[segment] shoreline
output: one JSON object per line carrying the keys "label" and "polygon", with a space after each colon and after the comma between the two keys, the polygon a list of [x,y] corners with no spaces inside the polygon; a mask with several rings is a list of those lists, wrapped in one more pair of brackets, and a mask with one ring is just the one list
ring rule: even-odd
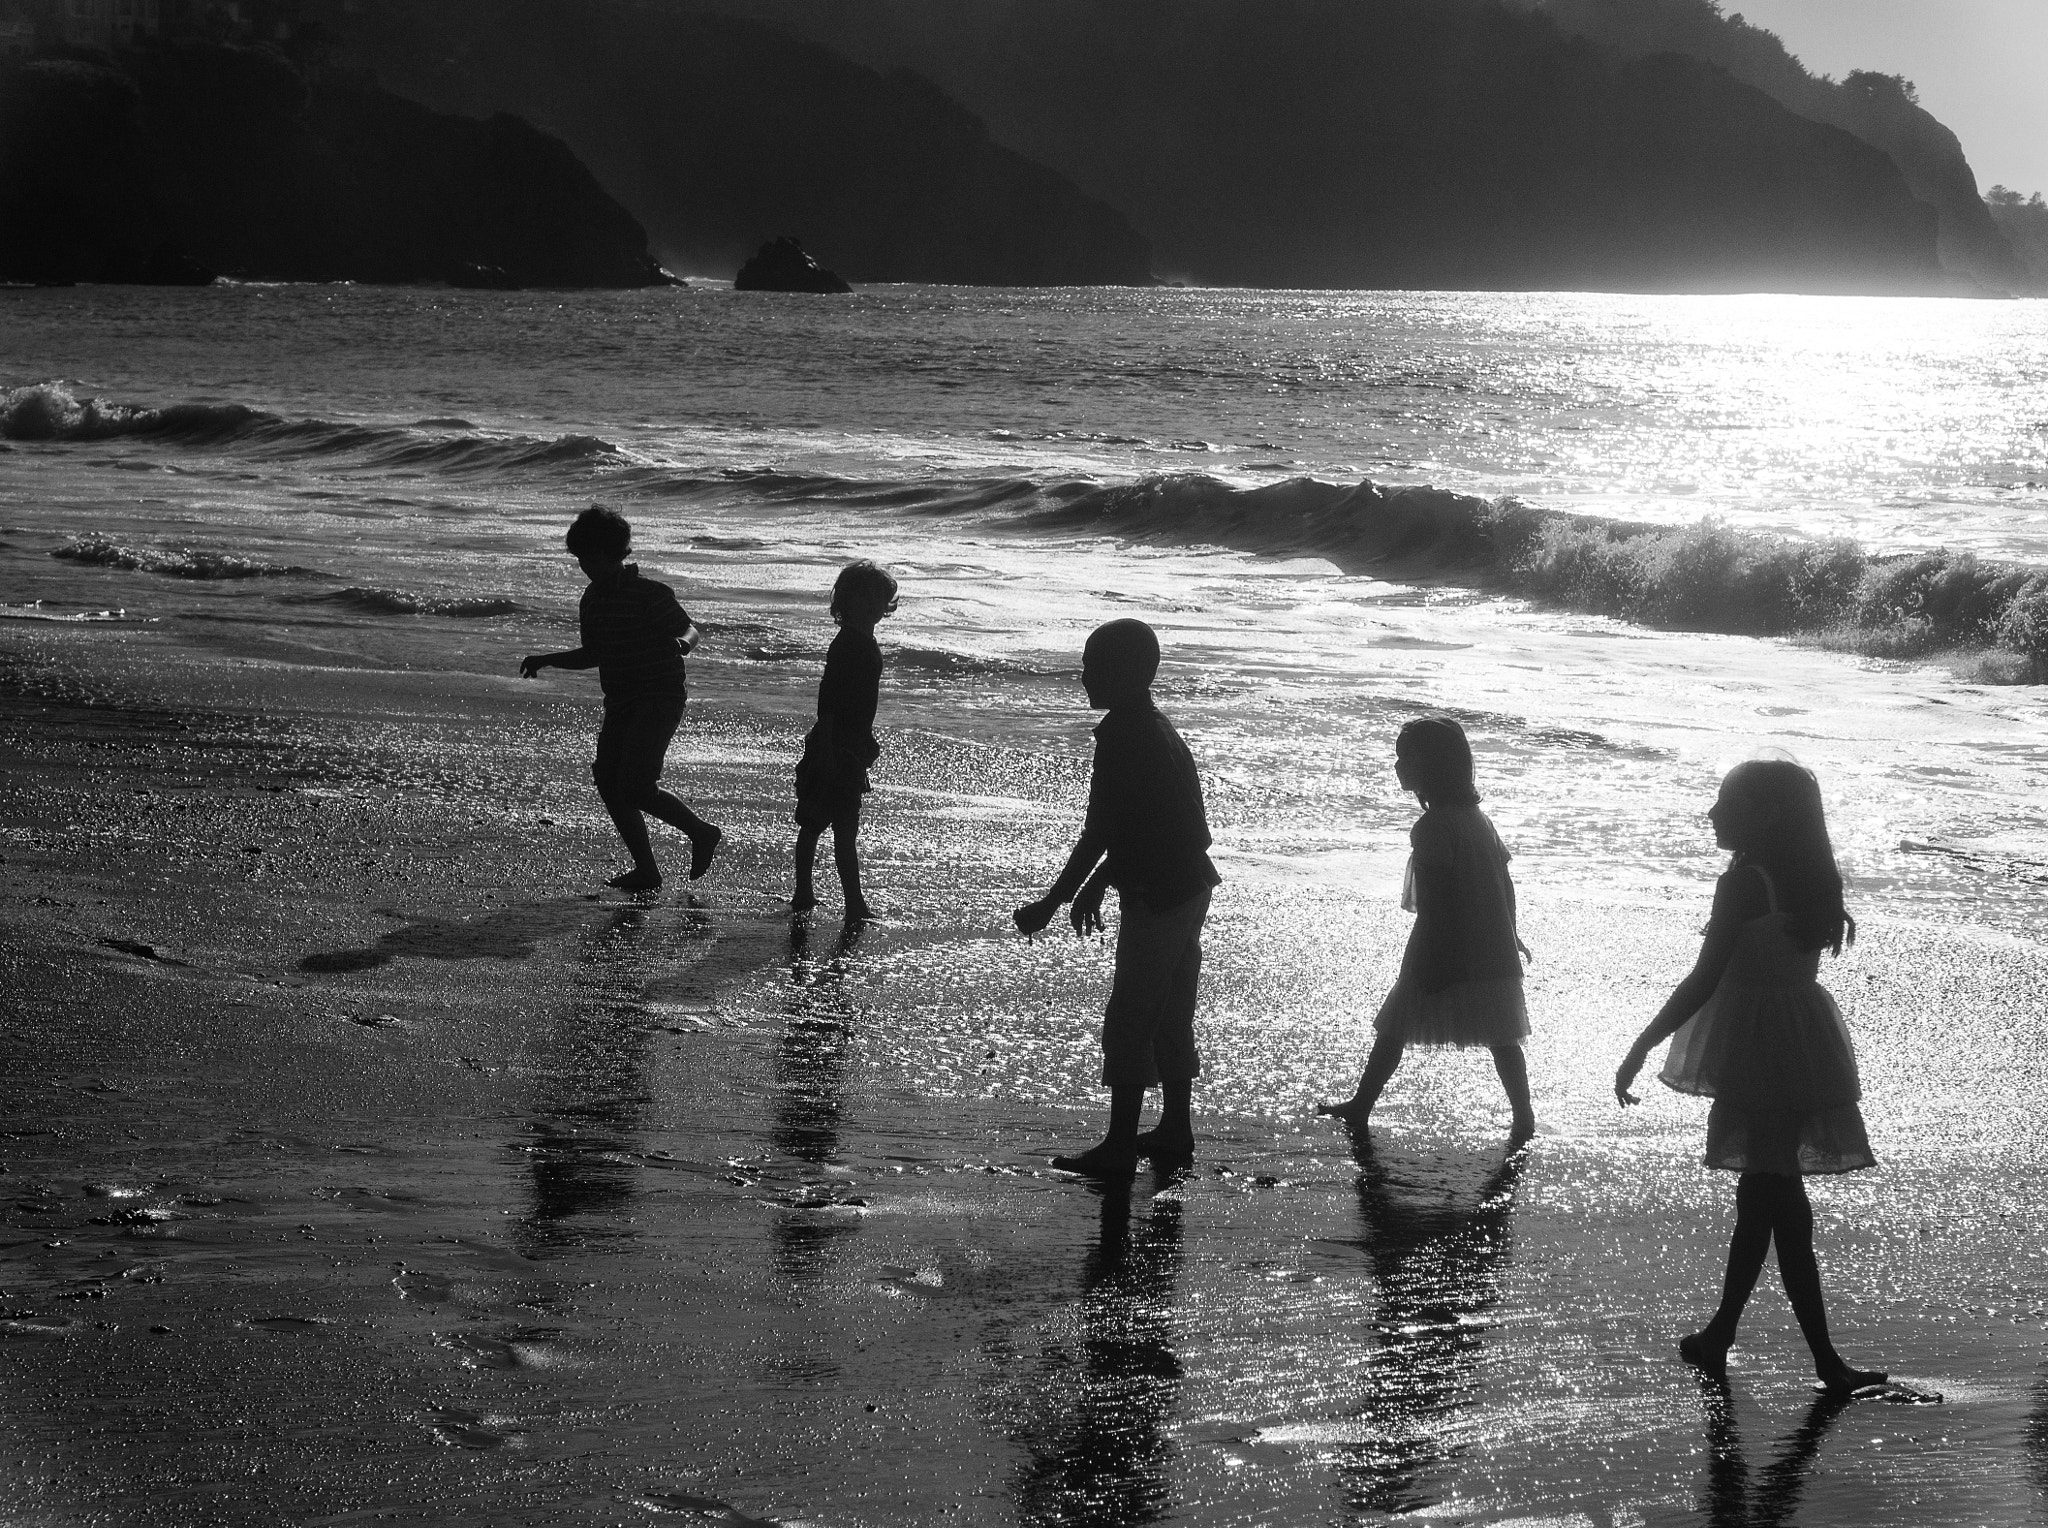
{"label": "shoreline", "polygon": [[2025,1235],[2044,1150],[2036,1016],[2048,1006],[2048,954],[2036,942],[1879,916],[1826,979],[1851,1014],[1881,1169],[1815,1189],[1825,1271],[1844,1346],[1949,1399],[1812,1414],[1788,1312],[1761,1288],[1722,1412],[1668,1349],[1717,1280],[1729,1185],[1695,1167],[1702,1111],[1667,1096],[1623,1118],[1600,1095],[1620,1046],[1687,960],[1704,904],[1528,881],[1533,1072],[1545,1133],[1513,1160],[1486,1058],[1417,1055],[1398,1073],[1368,1150],[1305,1115],[1310,1098],[1346,1079],[1403,930],[1397,909],[1234,858],[1211,930],[1195,1174],[1108,1194],[1049,1172],[1044,1158],[1098,1124],[1092,1025],[1107,979],[1100,946],[1005,934],[1007,910],[1055,865],[1079,782],[992,767],[1003,752],[893,734],[871,825],[874,880],[894,916],[844,948],[830,912],[799,928],[777,905],[797,722],[722,703],[692,709],[670,770],[727,821],[730,850],[707,882],[639,904],[597,891],[613,848],[581,773],[593,708],[482,676],[254,665],[156,631],[0,627],[7,1045],[0,1169],[0,1417],[22,1525],[391,1521],[625,1524],[720,1507],[778,1523],[1328,1520],[1478,1523],[1574,1512],[1599,1525],[1698,1521],[1743,1485],[1812,1523],[2011,1521],[2037,1512],[2048,1470],[2034,1388],[2048,1355],[2048,1285]]}

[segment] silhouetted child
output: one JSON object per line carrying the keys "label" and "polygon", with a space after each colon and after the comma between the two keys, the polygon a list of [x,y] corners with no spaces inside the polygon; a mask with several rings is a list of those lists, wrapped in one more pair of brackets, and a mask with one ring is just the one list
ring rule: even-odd
{"label": "silhouetted child", "polygon": [[1527,953],[1518,936],[1514,887],[1507,868],[1509,855],[1478,803],[1471,749],[1461,726],[1448,718],[1425,718],[1405,724],[1396,739],[1396,778],[1425,808],[1410,834],[1411,850],[1403,891],[1403,906],[1416,914],[1395,985],[1382,1004],[1375,1022],[1376,1037],[1355,1095],[1342,1103],[1319,1105],[1319,1111],[1363,1127],[1408,1045],[1488,1047],[1513,1110],[1512,1134],[1525,1139],[1535,1128],[1522,1044],[1529,1032],[1522,985],[1522,959]]}
{"label": "silhouetted child", "polygon": [[1862,1093],[1850,1037],[1834,1001],[1816,980],[1821,950],[1839,951],[1853,936],[1815,778],[1790,760],[1754,760],[1730,771],[1709,814],[1719,846],[1734,852],[1728,870],[1720,877],[1697,963],[1631,1047],[1615,1076],[1615,1092],[1624,1107],[1639,1101],[1628,1089],[1654,1046],[1675,1035],[1660,1080],[1679,1091],[1711,1097],[1704,1165],[1738,1172],[1736,1215],[1720,1307],[1705,1328],[1680,1340],[1681,1355],[1711,1373],[1720,1373],[1767,1253],[1775,1242],[1780,1276],[1824,1386],[1843,1393],[1885,1381],[1883,1372],[1854,1370],[1838,1355],[1829,1337],[1803,1174],[1847,1172],[1875,1165],[1857,1103]]}
{"label": "silhouetted child", "polygon": [[797,912],[816,906],[812,871],[819,837],[830,827],[847,920],[862,920],[873,916],[862,890],[857,845],[863,795],[873,789],[867,772],[881,752],[873,733],[883,661],[874,630],[880,619],[896,610],[898,585],[893,575],[865,559],[845,567],[835,581],[830,609],[840,628],[829,647],[817,697],[817,721],[806,737],[804,751],[796,769],[795,887],[790,906]]}
{"label": "silhouetted child", "polygon": [[[1120,918],[1113,983],[1102,1030],[1103,1082],[1111,1091],[1111,1114],[1105,1140],[1079,1155],[1054,1157],[1055,1168],[1097,1177],[1128,1174],[1139,1156],[1178,1158],[1192,1154],[1191,1089],[1201,1069],[1193,1028],[1201,955],[1200,935],[1218,876],[1206,852],[1211,842],[1199,778],[1189,750],[1149,695],[1161,656],[1156,635],[1144,622],[1125,618],[1098,627],[1085,644],[1082,680],[1090,707],[1108,712],[1097,728],[1088,810],[1080,838],[1047,896],[1016,910],[1014,923],[1027,936],[1044,929],[1060,906],[1072,898],[1071,922],[1078,935],[1102,929],[1101,904],[1108,886],[1120,892]],[[1158,1126],[1141,1136],[1138,1127],[1146,1089],[1159,1085],[1164,1103]]]}
{"label": "silhouetted child", "polygon": [[590,581],[579,606],[581,646],[571,651],[526,656],[519,665],[522,676],[534,679],[543,668],[598,669],[605,709],[592,768],[596,788],[634,864],[608,884],[634,893],[658,888],[663,880],[641,813],[649,814],[689,835],[692,847],[690,879],[704,875],[723,834],[658,785],[667,747],[684,713],[686,701],[685,655],[696,647],[701,635],[668,586],[639,577],[637,566],[626,562],[632,532],[624,516],[597,504],[579,514],[566,535],[566,545]]}

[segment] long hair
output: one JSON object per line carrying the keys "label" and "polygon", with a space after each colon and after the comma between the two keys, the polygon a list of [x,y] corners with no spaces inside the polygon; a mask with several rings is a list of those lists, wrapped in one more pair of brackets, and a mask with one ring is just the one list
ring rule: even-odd
{"label": "long hair", "polygon": [[1833,852],[1817,780],[1811,772],[1788,759],[1758,759],[1737,765],[1726,777],[1723,788],[1773,810],[1767,827],[1756,835],[1756,842],[1736,846],[1735,864],[1755,864],[1767,872],[1775,886],[1789,937],[1803,950],[1827,949],[1836,955],[1855,938],[1855,923],[1844,907],[1843,883]]}
{"label": "long hair", "polygon": [[1405,724],[1396,738],[1396,756],[1410,765],[1410,776],[1425,807],[1476,805],[1480,799],[1475,787],[1473,758],[1468,739],[1456,721],[1446,717],[1426,717]]}

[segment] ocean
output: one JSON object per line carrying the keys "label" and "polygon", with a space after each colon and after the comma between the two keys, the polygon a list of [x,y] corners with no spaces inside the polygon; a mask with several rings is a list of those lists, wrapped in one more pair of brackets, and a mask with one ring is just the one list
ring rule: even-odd
{"label": "ocean", "polygon": [[[478,1397],[436,1400],[435,1447],[531,1447],[529,1482],[491,1521],[633,1521],[662,1510],[841,1524],[923,1521],[1080,1522],[2003,1523],[2038,1514],[2048,1476],[2047,1285],[2039,1263],[2043,894],[2048,894],[2048,727],[2038,687],[1984,683],[1970,667],[1752,634],[1742,570],[1703,560],[1682,623],[1637,622],[1516,587],[1434,541],[1385,534],[1389,503],[1456,518],[1508,498],[1549,516],[1785,535],[1864,559],[1931,550],[2048,567],[2048,305],[1760,297],[881,288],[834,300],[690,288],[603,294],[226,285],[186,291],[86,287],[0,294],[0,679],[12,694],[149,704],[152,654],[199,653],[218,708],[341,741],[264,809],[388,814],[414,860],[376,916],[413,919],[381,944],[338,913],[275,933],[292,1004],[354,1004],[347,1043],[465,1014],[459,1082],[518,1102],[461,1105],[463,1132],[409,1122],[362,1172],[421,1173],[470,1219],[462,1258],[500,1232],[549,1237],[547,1315],[587,1357],[546,1370],[479,1357],[465,1384],[519,1376],[517,1444]],[[1677,1407],[1667,1338],[1716,1283],[1728,1186],[1695,1169],[1701,1110],[1666,1094],[1623,1116],[1609,1091],[1618,1051],[1684,971],[1722,863],[1703,815],[1725,768],[1767,750],[1816,770],[1862,939],[1824,973],[1856,1031],[1880,1171],[1815,1190],[1843,1351],[1948,1397],[1944,1405],[1797,1411],[1803,1356],[1768,1284],[1735,1412]],[[1211,924],[1199,1177],[1153,1196],[1126,1240],[1026,1158],[1053,1120],[1097,1123],[1092,1018],[1106,972],[1092,946],[1016,942],[1003,911],[1049,880],[1078,817],[1089,740],[1077,669],[1086,632],[1120,614],[1155,624],[1166,652],[1158,693],[1201,763],[1224,881]],[[1356,1154],[1308,1111],[1353,1076],[1405,922],[1396,907],[1412,807],[1392,778],[1393,733],[1439,711],[1473,737],[1484,804],[1509,845],[1531,948],[1532,1071],[1544,1134],[1501,1161],[1500,1098],[1483,1058],[1410,1060]],[[515,677],[520,655],[571,645],[581,582],[560,533],[593,500],[629,514],[642,571],[672,584],[705,633],[669,778],[728,801],[734,848],[713,878],[595,936],[535,886],[580,892],[610,842],[583,773],[595,682]],[[884,923],[830,960],[785,930],[786,823],[774,795],[815,694],[834,571],[861,556],[897,572],[866,853]],[[669,1486],[595,1484],[569,1414],[605,1416],[617,1458],[672,1461]],[[684,990],[668,961],[718,931],[732,951],[786,950]],[[796,1349],[791,1311],[842,1312],[829,1361]],[[421,889],[470,854],[496,911]],[[466,820],[536,845],[515,876],[474,847]],[[579,1198],[546,1173],[573,1160],[637,1184]],[[389,1505],[367,1485],[320,1497],[326,1522]],[[485,1352],[439,1315],[426,1358]],[[279,1232],[330,1213],[272,1188]],[[518,1003],[559,1014],[539,1036],[507,1027]],[[628,1243],[667,1260],[621,1281]],[[603,1163],[547,1142],[600,1134]],[[576,1477],[578,1514],[535,1483]],[[498,1324],[542,1320],[504,1294]]]}
{"label": "ocean", "polygon": [[[2025,928],[2048,860],[2048,763],[2032,690],[1954,682],[1941,670],[1708,633],[1665,632],[1492,594],[1454,564],[1377,577],[1352,547],[1343,492],[1359,483],[1418,484],[1603,520],[1700,523],[1851,542],[1874,555],[1939,547],[2048,566],[2048,310],[2034,304],[1769,297],[883,288],[835,302],[705,289],[496,295],[376,288],[219,286],[187,293],[100,287],[9,294],[0,313],[0,411],[11,613],[55,618],[118,609],[124,619],[284,634],[343,660],[502,671],[525,645],[562,641],[578,590],[557,531],[584,502],[614,502],[635,519],[642,566],[677,583],[711,635],[694,665],[695,693],[802,711],[826,632],[816,616],[836,563],[873,555],[904,575],[903,613],[888,625],[896,724],[1073,752],[1072,675],[1085,630],[1111,614],[1144,612],[1167,639],[1167,691],[1245,820],[1234,850],[1337,875],[1405,812],[1384,766],[1390,718],[1433,707],[1461,715],[1492,762],[1496,811],[1550,873],[1651,884],[1705,873],[1713,845],[1692,826],[1720,768],[1758,749],[1785,749],[1821,773],[1845,867],[1866,894],[1930,913]],[[1740,603],[1733,580],[1707,603]]]}

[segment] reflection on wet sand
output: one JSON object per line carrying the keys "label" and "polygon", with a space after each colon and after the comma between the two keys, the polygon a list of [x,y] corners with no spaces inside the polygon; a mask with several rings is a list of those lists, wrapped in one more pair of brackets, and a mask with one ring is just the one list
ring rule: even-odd
{"label": "reflection on wet sand", "polygon": [[1183,1205],[1170,1176],[1160,1175],[1134,1226],[1132,1185],[1124,1182],[1101,1185],[1100,1234],[1085,1266],[1079,1312],[1079,1351],[1056,1343],[1044,1350],[1036,1402],[1013,1435],[1028,1455],[1015,1476],[1014,1493],[1020,1522],[1038,1528],[1066,1525],[1118,1528],[1163,1520],[1170,1507],[1168,1473],[1176,1449],[1165,1433],[1183,1375],[1173,1344],[1173,1301],[1182,1263]]}
{"label": "reflection on wet sand", "polygon": [[1338,1467],[1348,1504],[1356,1510],[1386,1513],[1413,1511],[1434,1503],[1433,1480],[1465,1451],[1446,1423],[1479,1398],[1481,1343],[1491,1324],[1485,1317],[1499,1302],[1512,1244],[1510,1222],[1525,1151],[1512,1150],[1475,1184],[1475,1164],[1453,1158],[1420,1159],[1380,1147],[1362,1128],[1351,1133],[1363,1236],[1355,1243],[1370,1261],[1380,1296],[1375,1321],[1381,1352],[1361,1370],[1368,1392],[1360,1417],[1370,1438],[1346,1444]]}
{"label": "reflection on wet sand", "polygon": [[1843,1395],[1818,1395],[1797,1428],[1782,1440],[1772,1461],[1755,1475],[1750,1470],[1737,1423],[1732,1393],[1726,1381],[1702,1375],[1698,1381],[1709,1446],[1707,1479],[1702,1507],[1712,1528],[1773,1528],[1796,1521],[1798,1509],[1817,1451],[1828,1429],[1853,1403]]}
{"label": "reflection on wet sand", "polygon": [[[638,1138],[650,1104],[645,1075],[648,1034],[654,1022],[643,996],[654,956],[647,947],[650,908],[627,905],[585,936],[579,955],[580,991],[575,1001],[557,1015],[549,1049],[550,1070],[530,1128],[536,1139],[526,1147],[532,1208],[514,1226],[514,1245],[527,1256],[538,1257],[633,1236],[628,1211],[639,1189]],[[677,935],[694,941],[709,933],[709,920],[697,909],[683,909]]]}
{"label": "reflection on wet sand", "polygon": [[[842,929],[827,959],[813,955],[811,920],[799,914],[790,922],[783,1033],[775,1055],[776,1101],[771,1138],[777,1149],[801,1163],[823,1166],[835,1163],[841,1154],[845,1072],[851,1046],[854,1005],[845,980],[857,968],[859,947],[867,925],[851,920]],[[857,1229],[857,1218],[798,1211],[777,1217],[772,1231],[776,1272],[798,1285],[816,1282],[825,1272],[833,1244]]]}
{"label": "reflection on wet sand", "polygon": [[837,938],[831,957],[823,962],[812,956],[810,920],[800,916],[792,919],[789,940],[789,983],[784,1001],[785,1025],[776,1060],[778,1092],[773,1140],[778,1149],[803,1162],[828,1163],[838,1155],[843,1083],[854,1009],[844,983],[857,955],[866,925],[849,922]]}

